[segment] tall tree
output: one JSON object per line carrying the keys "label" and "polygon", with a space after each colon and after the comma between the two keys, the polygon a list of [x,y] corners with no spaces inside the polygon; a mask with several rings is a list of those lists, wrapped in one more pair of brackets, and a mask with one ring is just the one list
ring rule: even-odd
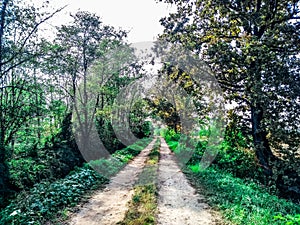
{"label": "tall tree", "polygon": [[258,160],[266,175],[272,175],[270,160],[274,157],[266,134],[270,133],[274,137],[287,137],[286,132],[294,133],[293,141],[300,137],[298,128],[300,115],[299,88],[300,84],[299,71],[300,28],[299,1],[289,0],[278,1],[274,0],[256,0],[252,1],[228,0],[194,0],[190,1],[184,0],[177,1],[165,0],[165,2],[177,5],[177,11],[160,21],[165,28],[164,34],[160,37],[174,43],[179,43],[190,49],[201,56],[204,61],[208,64],[215,74],[226,95],[228,102],[233,101],[239,103],[245,123],[250,124],[253,142]]}
{"label": "tall tree", "polygon": [[66,86],[65,90],[69,93],[70,96],[73,101],[76,94],[76,89],[78,82],[87,77],[88,71],[95,62],[95,61],[101,57],[101,50],[99,50],[100,43],[107,39],[108,40],[120,40],[127,36],[126,32],[122,30],[118,31],[111,26],[103,25],[99,17],[94,14],[88,12],[79,11],[75,15],[71,15],[74,21],[67,25],[62,25],[58,30],[54,48],[57,53],[54,63],[57,67],[57,71],[61,74],[62,78],[65,82],[64,86]]}
{"label": "tall tree", "polygon": [[99,149],[103,147],[92,146],[91,138],[96,138],[95,144],[99,144],[98,135],[95,135],[95,125],[96,115],[99,127],[104,125],[103,117],[99,116],[105,114],[104,110],[109,110],[107,106],[112,104],[121,87],[130,81],[130,75],[134,74],[132,70],[139,68],[134,65],[134,56],[133,49],[125,43],[126,32],[122,30],[118,30],[110,26],[103,25],[99,17],[94,14],[80,11],[73,15],[73,20],[70,24],[61,26],[58,30],[55,46],[57,54],[62,57],[57,58],[55,63],[61,76],[61,78],[65,83],[64,87],[70,98],[70,111],[73,115],[74,121],[73,126],[78,129],[76,133],[79,135],[79,147],[86,149],[85,160],[90,160],[99,157],[93,149]]}

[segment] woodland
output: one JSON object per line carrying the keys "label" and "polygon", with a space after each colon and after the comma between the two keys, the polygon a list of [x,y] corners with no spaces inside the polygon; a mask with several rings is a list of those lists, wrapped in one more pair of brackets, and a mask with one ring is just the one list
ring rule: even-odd
{"label": "woodland", "polygon": [[[0,224],[61,224],[68,216],[68,210],[76,205],[92,191],[100,188],[148,145],[154,136],[162,136],[183,165],[182,169],[191,183],[202,190],[210,206],[221,212],[225,224],[300,224],[300,24],[300,1],[292,0],[158,0],[175,6],[177,10],[159,21],[165,30],[158,37],[151,60],[141,60],[135,53],[135,49],[127,40],[127,31],[103,24],[99,16],[89,12],[79,11],[71,16],[71,22],[52,29],[51,37],[44,36],[52,19],[58,16],[65,8],[52,8],[47,0],[39,6],[30,2],[18,0],[1,0],[0,11]],[[199,72],[199,64],[190,63],[191,59],[202,63],[217,85],[222,96],[223,113],[216,123],[214,113],[217,101],[205,85]],[[154,83],[148,95],[140,94],[136,88],[125,88],[150,77],[144,65],[154,64],[155,55],[163,55]],[[191,112],[186,109],[192,109],[192,118],[198,129],[191,134],[182,118]],[[128,96],[135,96],[135,102],[115,104],[124,93]],[[123,222],[125,224],[156,224],[150,221],[142,223]],[[203,168],[202,158],[212,162]],[[188,51],[189,63],[182,66],[187,58],[183,51]],[[222,134],[222,141],[213,141]],[[104,154],[94,150],[104,148]],[[117,110],[126,108],[124,115]],[[183,95],[184,106],[178,95]],[[100,139],[102,145],[93,145]],[[181,92],[172,93],[177,87]],[[112,122],[118,116],[117,123]],[[157,143],[154,148],[159,151]],[[169,47],[164,48],[166,42]]]}

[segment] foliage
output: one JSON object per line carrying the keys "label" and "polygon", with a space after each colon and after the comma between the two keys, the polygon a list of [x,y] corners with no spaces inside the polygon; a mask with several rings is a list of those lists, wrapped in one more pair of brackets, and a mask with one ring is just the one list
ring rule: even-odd
{"label": "foliage", "polygon": [[47,178],[50,173],[45,170],[46,168],[44,164],[40,163],[35,160],[31,158],[28,157],[24,159],[14,159],[9,162],[9,166],[11,174],[10,179],[10,183],[19,189],[25,189],[29,187],[34,186],[32,185],[41,181],[41,180]]}
{"label": "foliage", "polygon": [[[11,173],[10,183],[15,191],[26,190],[32,187],[35,183],[39,183],[43,180],[52,180],[65,177],[75,166],[81,166],[83,162],[82,157],[75,143],[74,139],[70,133],[70,118],[68,114],[62,122],[62,126],[58,129],[51,123],[47,120],[41,121],[42,128],[40,133],[44,136],[38,140],[36,139],[36,135],[32,134],[37,130],[33,127],[30,127],[25,130],[21,129],[18,133],[15,144],[15,151],[11,159],[8,163],[9,169]],[[48,127],[51,127],[52,131],[48,134]],[[23,140],[26,134],[28,135],[28,140]]]}
{"label": "foliage", "polygon": [[273,175],[270,161],[275,160],[269,144],[270,140],[273,144],[283,142],[289,145],[289,151],[296,155],[297,148],[294,143],[299,139],[299,64],[299,7],[299,1],[286,0],[282,1],[224,1],[220,0],[214,1],[210,0],[200,1],[196,0],[186,1],[160,0],[177,6],[176,11],[160,21],[165,28],[161,38],[177,45],[181,45],[201,56],[214,73],[224,92],[225,97],[228,103],[237,103],[238,114],[243,120],[243,127],[247,127],[252,136],[252,142],[259,164],[267,176]]}
{"label": "foliage", "polygon": [[67,206],[75,206],[82,197],[84,193],[92,188],[96,185],[107,182],[107,180],[99,175],[87,165],[84,167],[76,169],[63,179],[50,183],[48,180],[37,184],[28,192],[22,192],[5,208],[0,213],[0,224],[43,224],[57,213],[57,211]]}
{"label": "foliage", "polygon": [[[198,166],[191,166],[186,174],[192,183],[196,186],[199,191],[207,197],[210,204],[220,210],[224,218],[234,224],[258,224],[262,225],[277,224],[283,224],[283,220],[278,220],[284,218],[292,218],[286,215],[294,215],[299,214],[300,210],[299,205],[283,199],[281,199],[274,195],[268,194],[267,190],[259,184],[249,180],[247,181],[234,177],[232,174],[224,172],[219,169],[213,168],[200,171]],[[286,216],[279,218],[278,214]],[[297,217],[295,216],[295,222]]]}
{"label": "foliage", "polygon": [[176,141],[168,141],[167,143],[170,149],[173,151],[178,147],[178,142]]}
{"label": "foliage", "polygon": [[[146,98],[146,100],[151,108],[153,109],[151,113],[153,117],[158,117],[163,120],[165,124],[169,127],[174,129],[175,131],[179,130],[180,124],[179,112],[177,110],[176,106],[175,106],[162,96],[155,99],[152,99]],[[159,87],[161,84],[162,88],[163,86],[164,85],[159,83]]]}
{"label": "foliage", "polygon": [[180,137],[180,133],[176,133],[174,129],[162,129],[160,133],[161,136],[165,138],[163,139],[167,140],[165,141],[169,143],[169,142],[174,141],[174,142],[179,141]]}
{"label": "foliage", "polygon": [[14,150],[14,141],[16,134],[22,127],[26,126],[31,122],[36,125],[36,121],[32,122],[32,118],[36,119],[41,118],[44,112],[43,107],[45,100],[44,85],[49,81],[38,74],[38,68],[37,64],[47,52],[47,42],[39,37],[38,29],[47,21],[62,9],[51,12],[46,12],[48,4],[45,3],[43,7],[38,8],[27,2],[16,0],[1,0],[0,21],[0,198],[4,195],[8,195],[9,177],[9,170],[7,166],[7,161],[11,156]]}
{"label": "foliage", "polygon": [[[223,170],[231,173],[238,177],[245,178],[261,178],[262,175],[259,171],[255,157],[252,151],[248,149],[248,146],[244,136],[243,136],[241,132],[234,133],[226,132],[225,140],[218,146],[214,146],[218,149],[218,154],[216,158],[213,163]],[[211,129],[202,128],[199,132],[199,138],[197,143],[194,148],[188,147],[188,142],[184,141],[184,135],[175,132],[171,129],[165,129],[161,131],[162,136],[164,137],[168,145],[173,152],[180,158],[180,154],[186,154],[187,151],[193,151],[191,157],[188,162],[188,165],[198,165],[202,158],[204,153],[207,149],[208,142],[211,131]],[[182,141],[179,145],[179,138]]]}
{"label": "foliage", "polygon": [[219,148],[219,152],[217,158],[216,156],[215,164],[220,168],[235,175],[236,176],[242,178],[258,178],[262,175],[258,166],[256,160],[255,156],[251,150],[244,147],[238,147],[232,146],[232,143],[225,140],[221,145]]}
{"label": "foliage", "polygon": [[[100,138],[108,151],[112,154],[114,153],[115,149],[119,149],[124,147],[120,140],[116,136],[117,131],[119,134],[123,132],[123,130],[118,130],[119,128],[115,125],[113,128],[111,118],[112,109],[107,109],[108,108],[112,107],[108,105],[106,109],[109,112],[104,112],[104,110],[97,109],[96,120],[96,124],[98,133]],[[149,137],[151,134],[151,121],[145,121],[148,115],[145,109],[146,105],[145,101],[139,99],[130,109],[129,120],[129,124],[130,130],[136,137],[140,139],[145,137]],[[120,124],[124,127],[122,123]],[[120,118],[115,119],[119,120]]]}
{"label": "foliage", "polygon": [[284,222],[285,225],[299,225],[300,223],[300,214],[296,214],[295,216],[289,215],[289,214],[285,216],[282,216],[281,214],[274,217],[275,220],[280,220],[278,221]]}
{"label": "foliage", "polygon": [[115,151],[115,153],[113,153],[109,159],[103,159],[105,158],[90,161],[89,164],[97,171],[104,171],[108,174],[105,176],[110,177],[114,175],[122,169],[126,163],[127,163],[140,153],[149,143],[151,139],[149,138],[145,138],[123,149]]}
{"label": "foliage", "polygon": [[[73,119],[73,128],[77,137],[77,142],[79,149],[86,148],[89,152],[97,131],[95,126],[97,110],[102,111],[107,104],[107,99],[113,100],[122,84],[117,84],[115,90],[105,83],[113,82],[112,86],[116,84],[114,78],[118,78],[121,72],[120,67],[127,55],[123,56],[123,51],[130,50],[123,40],[126,36],[126,32],[121,30],[117,30],[113,27],[104,25],[98,16],[89,12],[79,11],[75,15],[71,15],[72,19],[71,23],[62,26],[58,28],[57,36],[54,42],[55,48],[53,54],[60,55],[48,60],[51,67],[55,68],[51,70],[59,77],[60,85],[62,85],[67,98],[71,98],[71,103],[69,109]],[[119,53],[120,60],[114,63],[113,59]],[[102,120],[98,119],[99,127],[103,125]],[[112,134],[109,130],[108,134]]]}
{"label": "foliage", "polygon": [[150,131],[151,126],[151,122],[146,120],[149,115],[149,114],[147,111],[148,102],[142,99],[138,99],[132,107],[130,111],[130,127],[132,132],[137,138],[141,138],[149,136],[151,133],[151,129]]}

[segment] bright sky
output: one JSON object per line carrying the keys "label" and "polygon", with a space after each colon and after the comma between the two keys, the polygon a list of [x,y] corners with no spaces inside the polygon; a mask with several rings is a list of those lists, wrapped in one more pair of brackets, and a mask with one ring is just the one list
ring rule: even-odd
{"label": "bright sky", "polygon": [[164,3],[158,3],[154,0],[51,0],[49,4],[53,7],[58,8],[65,5],[69,6],[53,20],[54,25],[59,25],[70,21],[69,16],[70,12],[75,12],[79,10],[87,11],[95,13],[102,18],[102,21],[107,25],[111,25],[117,28],[121,28],[130,31],[128,37],[128,41],[132,43],[139,42],[152,41],[156,40],[156,35],[163,32],[163,28],[160,24],[159,19],[169,14],[172,10],[171,6]]}

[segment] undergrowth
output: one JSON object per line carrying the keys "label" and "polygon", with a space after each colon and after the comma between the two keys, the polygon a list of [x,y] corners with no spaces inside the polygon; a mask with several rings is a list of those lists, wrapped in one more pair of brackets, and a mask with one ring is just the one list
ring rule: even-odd
{"label": "undergrowth", "polygon": [[47,219],[51,219],[53,215],[57,214],[58,209],[68,206],[75,206],[85,192],[96,187],[100,184],[107,182],[107,179],[102,177],[87,165],[76,169],[63,179],[58,180],[52,183],[48,181],[37,184],[29,191],[20,193],[6,208],[0,212],[0,224],[32,224],[36,225],[40,224],[44,224]]}

